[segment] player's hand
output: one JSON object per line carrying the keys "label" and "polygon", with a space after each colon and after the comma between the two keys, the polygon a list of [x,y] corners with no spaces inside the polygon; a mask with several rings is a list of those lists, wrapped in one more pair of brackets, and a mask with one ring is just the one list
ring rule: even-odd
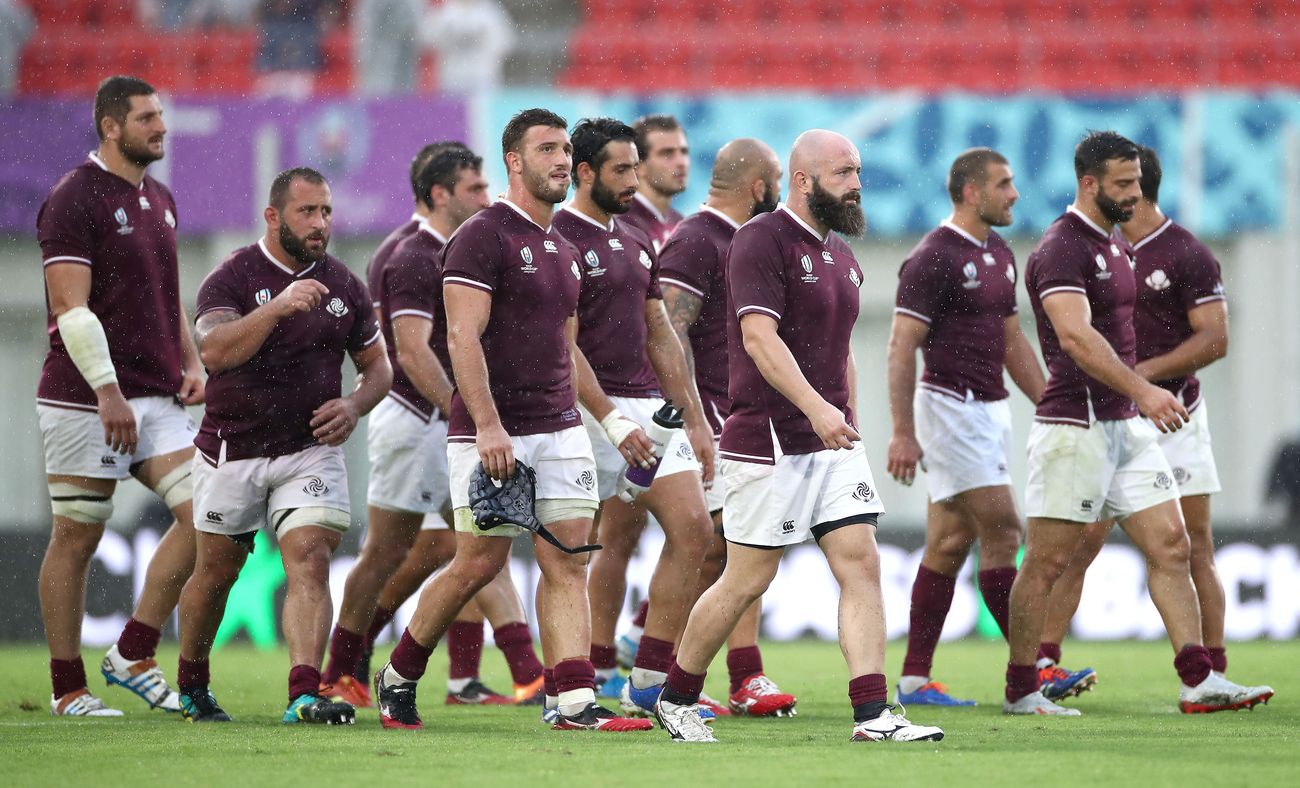
{"label": "player's hand", "polygon": [[1178,430],[1189,420],[1189,413],[1179,399],[1167,390],[1154,385],[1147,385],[1144,390],[1134,399],[1141,414],[1151,420],[1160,431],[1166,433]]}
{"label": "player's hand", "polygon": [[483,466],[491,477],[500,481],[504,481],[513,477],[515,472],[515,461],[512,444],[510,437],[501,424],[477,429],[476,446]]}
{"label": "player's hand", "polygon": [[889,442],[887,454],[887,469],[893,478],[904,485],[910,486],[914,481],[918,464],[923,457],[923,452],[914,435],[908,434],[895,433]]}
{"label": "player's hand", "polygon": [[177,396],[182,404],[187,406],[203,404],[205,400],[205,378],[201,366],[183,369],[181,386]]}
{"label": "player's hand", "polygon": [[313,436],[322,444],[328,446],[338,446],[344,443],[354,430],[359,420],[358,409],[349,396],[328,401],[315,410],[310,425],[313,430]]}
{"label": "player's hand", "polygon": [[613,409],[599,422],[610,441],[630,465],[636,465],[647,470],[657,462],[654,452],[654,446],[641,426],[634,421],[623,416],[617,409]]}
{"label": "player's hand", "polygon": [[279,293],[268,305],[275,309],[277,315],[282,318],[288,317],[299,312],[305,312],[315,308],[329,291],[325,285],[315,279],[303,279],[295,281]]}
{"label": "player's hand", "polygon": [[824,400],[819,407],[809,416],[810,423],[826,449],[847,449],[852,448],[853,442],[860,440],[860,435],[846,420],[843,413],[839,409]]}
{"label": "player's hand", "polygon": [[715,452],[712,429],[704,419],[687,420],[685,428],[689,442],[695,454],[697,461],[701,464],[702,480],[705,489],[711,488],[714,480]]}
{"label": "player's hand", "polygon": [[131,455],[135,453],[138,445],[138,434],[135,414],[115,382],[96,389],[99,416],[104,428],[104,439],[107,446],[117,453]]}

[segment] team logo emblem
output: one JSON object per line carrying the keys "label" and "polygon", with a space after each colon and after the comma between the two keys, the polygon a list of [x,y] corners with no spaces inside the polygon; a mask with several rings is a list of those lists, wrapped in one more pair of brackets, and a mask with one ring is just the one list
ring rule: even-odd
{"label": "team logo emblem", "polygon": [[259,306],[264,305],[270,301],[272,296],[269,288],[262,288],[256,292],[254,297],[256,302]]}
{"label": "team logo emblem", "polygon": [[823,250],[822,253],[822,259],[828,264],[834,264],[835,262],[833,257],[829,251]]}
{"label": "team logo emblem", "polygon": [[620,239],[615,238],[608,239],[608,244],[611,250],[619,251],[623,250],[623,246]]}
{"label": "team logo emblem", "polygon": [[102,455],[100,461],[102,467],[116,467],[117,459],[114,455]]}
{"label": "team logo emblem", "polygon": [[996,261],[994,255],[988,252],[984,252],[982,256],[983,261],[985,265],[990,266],[995,265]]}
{"label": "team logo emblem", "polygon": [[1111,244],[1110,247],[1112,255],[1119,257],[1120,253],[1119,247],[1115,244]]}
{"label": "team logo emblem", "polygon": [[1191,474],[1183,467],[1173,467],[1173,472],[1174,478],[1177,483],[1181,485],[1186,484],[1189,479]]}
{"label": "team logo emblem", "polygon": [[577,483],[584,489],[590,491],[594,489],[595,485],[595,476],[593,472],[589,470],[584,470],[577,479]]}
{"label": "team logo emblem", "polygon": [[581,280],[581,271],[576,260],[571,265],[571,270],[576,279]]}
{"label": "team logo emblem", "polygon": [[980,283],[978,279],[978,269],[974,262],[967,262],[963,267],[962,272],[966,279],[962,284],[965,289],[974,289],[979,287]]}
{"label": "team logo emblem", "polygon": [[795,529],[794,522],[793,520],[787,520],[781,523],[781,533],[786,534],[793,533]]}
{"label": "team logo emblem", "polygon": [[598,256],[594,250],[588,250],[586,253],[584,258],[588,266],[594,269],[598,268],[600,264]]}
{"label": "team logo emblem", "polygon": [[558,248],[554,241],[548,239],[544,241],[543,246],[545,251],[549,253],[558,253]]}
{"label": "team logo emblem", "polygon": [[139,205],[142,210],[151,210],[152,206],[146,196],[142,195],[139,198]]}
{"label": "team logo emblem", "polygon": [[1154,485],[1157,489],[1168,490],[1173,486],[1173,480],[1170,475],[1163,472],[1158,472],[1155,478]]}
{"label": "team logo emblem", "polygon": [[1172,281],[1168,277],[1163,270],[1157,269],[1144,279],[1146,285],[1153,290],[1158,291],[1163,291],[1172,285]]}
{"label": "team logo emblem", "polygon": [[850,269],[849,274],[849,278],[852,283],[855,287],[861,287],[861,277],[855,269]]}
{"label": "team logo emblem", "polygon": [[164,219],[167,225],[173,229],[175,229],[176,225],[176,221],[174,216],[170,209],[165,209],[164,215]]}
{"label": "team logo emblem", "polygon": [[1224,286],[1221,281],[1216,283],[1212,291],[1213,294],[1221,296],[1225,294],[1225,290]]}
{"label": "team logo emblem", "polygon": [[648,271],[652,266],[652,262],[648,253],[644,249],[639,252],[639,261]]}
{"label": "team logo emblem", "polygon": [[1093,509],[1093,501],[1089,499],[1081,499],[1080,507],[1083,512],[1091,513]]}
{"label": "team logo emblem", "polygon": [[871,501],[874,497],[874,492],[870,486],[864,482],[860,482],[856,487],[855,491],[852,493],[852,497],[857,499],[865,503]]}
{"label": "team logo emblem", "polygon": [[1100,253],[1095,256],[1095,262],[1098,269],[1097,278],[1100,280],[1104,280],[1109,279],[1113,274],[1107,270],[1108,268],[1105,258]]}
{"label": "team logo emblem", "polygon": [[133,233],[133,228],[129,223],[129,218],[124,208],[118,208],[113,215],[119,226],[117,232],[121,235],[127,235]]}
{"label": "team logo emblem", "polygon": [[1008,264],[1006,270],[1006,276],[1008,280],[1014,284],[1016,281],[1016,270],[1013,264]]}
{"label": "team logo emblem", "polygon": [[320,477],[311,476],[306,485],[302,488],[303,492],[314,497],[319,497],[327,493],[331,490]]}
{"label": "team logo emblem", "polygon": [[209,511],[206,515],[206,521],[217,524],[222,524],[224,519],[224,513],[213,511]]}
{"label": "team logo emblem", "polygon": [[812,273],[813,269],[813,265],[810,256],[805,254],[801,257],[800,262],[806,273]]}
{"label": "team logo emblem", "polygon": [[526,265],[530,265],[533,260],[533,254],[530,247],[524,247],[521,251],[521,256],[524,261]]}
{"label": "team logo emblem", "polygon": [[329,303],[326,310],[337,317],[341,317],[348,313],[348,308],[341,298],[335,297]]}
{"label": "team logo emblem", "polygon": [[680,458],[688,460],[694,459],[694,453],[690,443],[682,442],[676,452],[677,456]]}

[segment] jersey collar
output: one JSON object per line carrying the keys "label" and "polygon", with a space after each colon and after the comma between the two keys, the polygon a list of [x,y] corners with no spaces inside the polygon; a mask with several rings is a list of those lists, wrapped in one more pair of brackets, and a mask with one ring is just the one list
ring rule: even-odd
{"label": "jersey collar", "polygon": [[667,219],[648,198],[638,191],[633,197],[646,208],[660,223],[666,223]]}
{"label": "jersey collar", "polygon": [[507,198],[501,197],[498,202],[507,206],[513,210],[531,224],[540,229],[545,233],[550,233],[551,227],[543,227],[535,221],[521,208]]}
{"label": "jersey collar", "polygon": [[[102,170],[116,177],[120,177],[113,173],[103,161],[96,151],[90,151],[88,155],[90,160]],[[143,177],[139,185],[135,187],[140,191],[144,191],[144,181]]]}
{"label": "jersey collar", "polygon": [[614,232],[615,227],[613,218],[612,216],[607,226],[601,224],[593,218],[581,211],[575,208],[571,202],[561,206],[561,210],[565,211],[586,222],[596,227],[611,233]]}
{"label": "jersey collar", "polygon": [[1131,246],[1136,251],[1166,231],[1173,223],[1172,219],[1166,218],[1165,222],[1145,237]]}
{"label": "jersey collar", "polygon": [[436,230],[432,225],[425,217],[417,217],[419,222],[418,230],[427,233],[440,242],[444,247],[449,240]]}
{"label": "jersey collar", "polygon": [[959,235],[981,249],[987,249],[987,241],[982,243],[972,235],[960,227],[950,220],[944,220],[941,224],[941,226]]}
{"label": "jersey collar", "polygon": [[824,244],[829,237],[829,232],[824,236],[820,235],[809,225],[797,215],[783,202],[778,205],[777,210],[785,212],[790,218],[811,235]]}
{"label": "jersey collar", "polygon": [[295,278],[300,278],[304,276],[315,268],[318,263],[314,262],[311,265],[299,272],[295,272],[277,260],[269,251],[264,242],[264,239],[259,238],[257,244],[267,261],[282,271]]}
{"label": "jersey collar", "polygon": [[1067,207],[1066,212],[1075,216],[1101,237],[1108,240],[1111,236],[1082,212],[1077,209],[1073,204]]}
{"label": "jersey collar", "polygon": [[701,212],[707,212],[716,216],[734,229],[739,229],[741,225],[733,220],[730,216],[715,208],[706,204],[701,204]]}

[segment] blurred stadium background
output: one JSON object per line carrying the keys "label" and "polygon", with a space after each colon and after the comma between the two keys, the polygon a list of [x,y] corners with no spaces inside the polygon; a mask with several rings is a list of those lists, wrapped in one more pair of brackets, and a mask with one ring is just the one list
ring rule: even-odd
{"label": "blurred stadium background", "polygon": [[[949,212],[943,182],[951,158],[971,145],[992,145],[1011,158],[1021,196],[1010,235],[1021,265],[1042,229],[1073,199],[1072,148],[1087,129],[1113,128],[1159,150],[1165,165],[1164,208],[1209,243],[1222,262],[1231,305],[1233,339],[1229,356],[1203,373],[1224,492],[1214,499],[1231,638],[1293,638],[1300,629],[1300,140],[1300,5],[1296,0],[1090,0],[444,0],[0,0],[0,104],[8,127],[0,139],[0,413],[0,575],[9,604],[0,616],[0,641],[40,638],[35,578],[50,521],[32,393],[46,346],[43,295],[35,238],[35,213],[51,185],[96,145],[89,100],[99,79],[114,73],[137,74],[160,88],[167,112],[167,157],[150,170],[175,192],[180,212],[182,285],[191,306],[200,279],[230,251],[260,235],[266,188],[276,171],[295,164],[319,167],[333,182],[337,213],[332,251],[360,272],[378,240],[411,212],[405,168],[417,147],[436,138],[462,138],[486,156],[494,189],[504,184],[498,134],[509,114],[524,106],[545,105],[568,117],[674,113],[686,127],[692,151],[691,187],[675,203],[689,214],[703,198],[715,150],[734,136],[759,136],[784,155],[800,130],[822,126],[847,134],[862,148],[868,236],[854,245],[867,275],[856,342],[864,436],[889,513],[881,528],[891,636],[905,632],[909,590],[924,532],[925,488],[902,488],[884,476],[889,431],[883,359],[898,265],[916,240]],[[93,571],[85,642],[93,646],[117,637],[165,515],[137,485],[126,484]],[[1145,592],[1142,559],[1118,537],[1091,572],[1074,632],[1092,638],[1158,637],[1163,631]],[[834,583],[812,547],[792,550],[768,600],[764,625],[768,637],[834,636]],[[365,434],[359,430],[348,446],[355,526],[335,566],[341,584],[365,522]],[[963,583],[945,635],[989,633],[972,583]],[[246,571],[269,606],[278,586],[274,560]],[[633,595],[641,594],[657,551],[653,532],[633,570]],[[238,622],[258,643],[275,639],[274,624],[250,613]],[[1026,436],[1031,410],[1018,393],[1012,396],[1018,440]],[[520,560],[516,577],[531,579],[531,562]],[[1022,456],[1012,470],[1023,487]]]}

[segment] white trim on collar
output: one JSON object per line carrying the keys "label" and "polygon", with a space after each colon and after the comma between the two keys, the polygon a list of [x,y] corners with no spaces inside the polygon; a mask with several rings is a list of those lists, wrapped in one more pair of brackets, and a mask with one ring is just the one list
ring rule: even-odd
{"label": "white trim on collar", "polygon": [[987,241],[981,242],[972,235],[957,225],[949,219],[945,219],[940,226],[953,231],[981,249],[987,249]]}
{"label": "white trim on collar", "polygon": [[[89,159],[104,171],[113,174],[109,168],[98,155],[97,151],[90,151],[88,154]],[[144,188],[144,183],[143,178],[136,188],[142,192]]]}
{"label": "white trim on collar", "polygon": [[1083,213],[1077,209],[1074,205],[1068,205],[1066,211],[1068,213],[1072,213],[1084,222],[1096,232],[1104,238],[1109,238],[1111,234],[1104,230]]}
{"label": "white trim on collar", "polygon": [[613,217],[611,217],[608,225],[602,225],[592,217],[575,208],[572,203],[567,203],[559,209],[565,211],[594,226],[610,233],[614,232],[615,226]]}
{"label": "white trim on collar", "polygon": [[1152,232],[1132,246],[1135,251],[1139,249],[1168,229],[1173,223],[1172,219],[1166,218],[1165,222]]}
{"label": "white trim on collar", "polygon": [[410,220],[418,223],[424,221],[426,217],[422,216],[419,212],[413,212],[410,218]]}
{"label": "white trim on collar", "polygon": [[540,229],[546,233],[550,233],[551,227],[543,227],[535,221],[520,207],[505,197],[501,197],[498,201],[512,209],[527,221]]}
{"label": "white trim on collar", "polygon": [[444,246],[448,243],[448,239],[444,237],[441,233],[436,230],[426,218],[420,217],[418,231],[425,232],[432,236]]}
{"label": "white trim on collar", "polygon": [[639,191],[634,194],[634,198],[650,211],[657,220],[662,223],[666,223],[667,219],[666,215],[659,211],[655,205]]}
{"label": "white trim on collar", "polygon": [[300,278],[315,268],[317,263],[313,262],[311,265],[299,272],[295,272],[277,260],[269,251],[264,242],[264,238],[259,238],[257,244],[267,261],[286,273],[295,278]]}
{"label": "white trim on collar", "polygon": [[734,229],[739,229],[741,225],[733,220],[733,219],[721,211],[713,207],[702,203],[701,208],[702,213],[706,211],[720,218]]}
{"label": "white trim on collar", "polygon": [[824,236],[818,234],[815,230],[796,214],[783,202],[778,205],[777,210],[784,211],[796,222],[810,234],[824,244],[828,239],[830,234],[829,232]]}

